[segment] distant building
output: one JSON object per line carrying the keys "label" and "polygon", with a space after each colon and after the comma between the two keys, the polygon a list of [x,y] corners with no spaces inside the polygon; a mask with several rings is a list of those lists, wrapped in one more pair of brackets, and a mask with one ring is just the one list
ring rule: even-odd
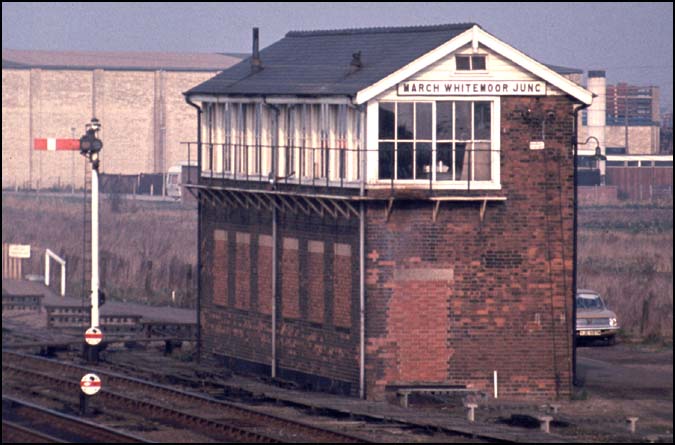
{"label": "distant building", "polygon": [[169,167],[184,161],[185,152],[179,143],[192,137],[194,129],[191,107],[185,104],[181,92],[239,61],[242,56],[219,54],[130,52],[79,52],[31,51],[2,49],[2,188],[82,187],[84,158],[77,152],[34,151],[33,146],[35,138],[79,138],[84,132],[84,126],[95,115],[102,123],[101,137],[104,145],[101,155],[101,173],[116,174],[165,173]]}
{"label": "distant building", "polygon": [[[608,154],[635,155],[655,155],[660,153],[660,131],[659,88],[655,86],[635,86],[622,83],[615,85],[606,85],[605,71],[588,71],[588,89],[594,93],[595,97],[593,104],[586,113],[580,133],[580,140],[593,134],[600,139],[603,152]],[[591,114],[602,108],[602,114],[591,123]],[[591,127],[595,127],[599,131],[594,131]]]}
{"label": "distant building", "polygon": [[199,198],[199,232],[201,353],[205,360],[301,383],[311,387],[378,399],[401,388],[449,387],[483,391],[492,395],[546,399],[571,396],[573,376],[574,294],[574,112],[592,101],[591,93],[562,74],[556,68],[543,65],[471,23],[438,26],[293,32],[258,53],[255,42],[252,58],[185,92],[187,101],[199,109],[200,132],[191,150],[200,152],[199,171],[188,189]]}

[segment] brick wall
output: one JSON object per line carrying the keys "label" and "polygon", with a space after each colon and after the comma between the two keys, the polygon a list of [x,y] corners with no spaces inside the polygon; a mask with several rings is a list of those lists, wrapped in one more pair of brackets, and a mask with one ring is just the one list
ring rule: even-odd
{"label": "brick wall", "polygon": [[[462,385],[492,393],[493,370],[498,372],[500,395],[540,399],[571,395],[573,158],[571,149],[572,103],[564,97],[501,99],[501,190],[488,193],[507,197],[505,202],[490,202],[481,222],[479,202],[443,202],[435,222],[430,201],[397,201],[387,222],[382,202],[369,202],[366,211],[366,397],[383,398],[387,385],[428,383]],[[278,226],[279,266],[277,308],[277,333],[278,375],[315,387],[354,394],[358,391],[359,294],[358,289],[358,221],[282,214]],[[226,307],[215,304],[211,282],[225,279],[204,275],[202,302],[204,350],[207,356],[267,373],[271,359],[271,318],[267,303],[271,282],[260,275],[271,273],[265,266],[271,258],[271,213],[247,209],[226,209],[203,206],[204,260],[208,267],[220,247],[213,234],[227,231],[229,242],[228,265],[229,301]],[[545,150],[529,150],[529,140],[541,138],[541,121],[524,119],[523,108],[539,113],[555,112],[546,122]],[[246,288],[251,305],[239,305],[238,293]],[[243,233],[251,235],[246,249],[234,242]]]}
{"label": "brick wall", "polygon": [[[307,387],[351,394],[358,393],[358,325],[353,325],[358,319],[358,258],[350,254],[358,250],[358,222],[315,218],[297,215],[280,215],[278,223],[278,251],[279,257],[277,311],[277,375],[282,378],[296,380]],[[208,274],[202,275],[202,334],[205,359],[226,364],[239,369],[269,374],[271,359],[272,241],[270,212],[245,209],[228,209],[203,206],[203,261]],[[228,303],[223,305],[217,294],[224,281],[228,281]],[[228,254],[220,253],[226,237],[230,240],[227,244]],[[227,264],[228,270],[210,265],[214,262],[221,265]]]}
{"label": "brick wall", "polygon": [[[572,105],[566,98],[502,98],[501,135],[501,191],[489,193],[508,197],[506,202],[488,203],[484,221],[479,220],[480,203],[443,203],[437,220],[432,222],[430,202],[397,202],[387,223],[382,204],[368,206],[366,237],[367,352],[366,371],[368,398],[383,397],[386,385],[429,383],[461,384],[492,393],[493,370],[498,371],[500,394],[533,398],[567,397],[571,392],[573,159],[571,155]],[[541,126],[523,120],[521,110],[528,108],[536,112],[555,110],[555,118],[546,122],[546,149],[529,151],[529,140],[541,137]]]}

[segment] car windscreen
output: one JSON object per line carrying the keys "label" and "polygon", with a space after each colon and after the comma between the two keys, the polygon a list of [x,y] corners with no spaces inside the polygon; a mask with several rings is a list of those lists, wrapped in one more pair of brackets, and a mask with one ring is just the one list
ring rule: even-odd
{"label": "car windscreen", "polygon": [[596,309],[600,310],[604,309],[604,305],[601,299],[598,295],[592,294],[578,294],[576,300],[578,309]]}

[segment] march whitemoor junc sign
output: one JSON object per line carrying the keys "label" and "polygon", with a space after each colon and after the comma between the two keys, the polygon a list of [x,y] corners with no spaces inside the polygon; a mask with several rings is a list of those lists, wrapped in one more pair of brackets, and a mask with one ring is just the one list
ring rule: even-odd
{"label": "march whitemoor junc sign", "polygon": [[431,80],[429,81],[417,81],[405,82],[398,84],[397,92],[399,96],[421,96],[466,95],[470,96],[477,95],[517,95],[540,96],[546,95],[546,83],[539,81],[445,81],[439,81]]}

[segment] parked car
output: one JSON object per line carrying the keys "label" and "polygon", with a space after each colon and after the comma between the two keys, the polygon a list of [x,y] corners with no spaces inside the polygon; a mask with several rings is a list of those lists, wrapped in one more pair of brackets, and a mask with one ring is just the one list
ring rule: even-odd
{"label": "parked car", "polygon": [[619,328],[618,320],[615,312],[608,309],[600,295],[595,291],[583,289],[578,289],[576,297],[576,334],[578,339],[601,339],[607,341],[608,344],[614,344]]}

